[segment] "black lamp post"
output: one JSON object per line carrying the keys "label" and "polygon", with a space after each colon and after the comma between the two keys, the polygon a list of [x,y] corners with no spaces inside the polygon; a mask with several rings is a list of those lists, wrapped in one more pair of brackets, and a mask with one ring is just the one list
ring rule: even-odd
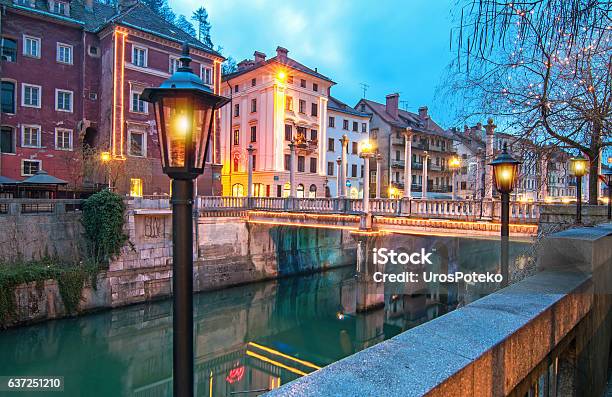
{"label": "black lamp post", "polygon": [[581,208],[582,206],[582,178],[588,171],[589,165],[589,161],[582,156],[578,156],[570,159],[570,174],[576,177],[576,194],[577,198],[576,209],[576,223],[579,224],[582,222],[581,216],[582,212]]}
{"label": "black lamp post", "polygon": [[503,280],[503,285],[507,285],[508,281],[509,269],[508,261],[509,241],[510,196],[510,194],[514,189],[518,172],[518,167],[521,162],[513,158],[507,151],[507,144],[504,144],[503,151],[490,163],[493,167],[495,188],[501,193],[501,265]]}
{"label": "black lamp post", "polygon": [[230,100],[214,94],[190,68],[189,46],[185,43],[180,61],[181,65],[175,73],[158,88],[146,88],[142,94],[143,100],[154,104],[163,172],[172,179],[173,276],[173,396],[193,396],[194,387],[193,318],[193,223],[192,213],[193,193],[193,180],[203,173],[215,111]]}
{"label": "black lamp post", "polygon": [[612,168],[608,168],[608,169],[602,172],[602,176],[604,179],[604,183],[606,184],[608,191],[607,214],[607,218],[608,220],[612,220]]}

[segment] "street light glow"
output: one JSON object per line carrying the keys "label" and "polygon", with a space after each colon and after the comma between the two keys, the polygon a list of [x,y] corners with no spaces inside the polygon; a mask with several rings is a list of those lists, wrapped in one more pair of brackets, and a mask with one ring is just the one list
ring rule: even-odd
{"label": "street light glow", "polygon": [[100,160],[105,163],[111,160],[111,157],[110,152],[105,152],[107,151],[100,153]]}
{"label": "street light glow", "polygon": [[277,79],[282,82],[284,82],[285,81],[287,77],[286,73],[282,70],[280,70],[277,74]]}

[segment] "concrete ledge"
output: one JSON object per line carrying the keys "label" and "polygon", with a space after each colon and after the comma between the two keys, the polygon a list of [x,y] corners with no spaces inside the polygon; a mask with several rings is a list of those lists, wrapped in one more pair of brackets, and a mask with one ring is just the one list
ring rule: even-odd
{"label": "concrete ledge", "polygon": [[586,275],[543,272],[523,281],[381,343],[288,384],[267,394],[271,396],[420,396],[424,395],[439,396],[457,395],[466,396],[506,395],[525,378],[570,330],[589,312],[592,302],[590,279]]}

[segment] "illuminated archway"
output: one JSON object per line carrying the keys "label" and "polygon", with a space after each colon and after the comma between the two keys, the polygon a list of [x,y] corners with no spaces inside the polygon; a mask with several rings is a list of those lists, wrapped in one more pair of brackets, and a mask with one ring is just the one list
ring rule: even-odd
{"label": "illuminated archway", "polygon": [[291,188],[291,186],[289,182],[286,182],[283,187],[283,193],[282,195],[284,198],[289,197]]}
{"label": "illuminated archway", "polygon": [[299,198],[304,198],[305,189],[303,184],[298,184],[296,193],[296,197]]}
{"label": "illuminated archway", "polygon": [[232,187],[232,196],[237,197],[243,197],[244,195],[244,186],[240,183],[235,183]]}

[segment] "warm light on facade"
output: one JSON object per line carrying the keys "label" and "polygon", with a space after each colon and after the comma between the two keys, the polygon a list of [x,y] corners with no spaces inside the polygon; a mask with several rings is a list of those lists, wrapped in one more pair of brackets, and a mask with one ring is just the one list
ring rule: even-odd
{"label": "warm light on facade", "polygon": [[143,188],[142,183],[142,179],[136,178],[131,178],[130,181],[130,196],[133,197],[142,197]]}
{"label": "warm light on facade", "polygon": [[448,164],[450,168],[454,170],[458,169],[461,165],[461,161],[459,157],[455,156],[454,156],[449,159],[449,163]]}
{"label": "warm light on facade", "polygon": [[368,140],[365,140],[360,142],[360,150],[362,154],[369,154],[373,152],[373,147],[372,143]]}
{"label": "warm light on facade", "polygon": [[100,153],[100,160],[104,163],[106,163],[110,161],[111,160],[111,156],[110,152],[105,152],[107,151]]}
{"label": "warm light on facade", "polygon": [[281,82],[285,82],[287,78],[287,74],[283,70],[279,70],[281,71],[278,71],[276,76],[279,81]]}

